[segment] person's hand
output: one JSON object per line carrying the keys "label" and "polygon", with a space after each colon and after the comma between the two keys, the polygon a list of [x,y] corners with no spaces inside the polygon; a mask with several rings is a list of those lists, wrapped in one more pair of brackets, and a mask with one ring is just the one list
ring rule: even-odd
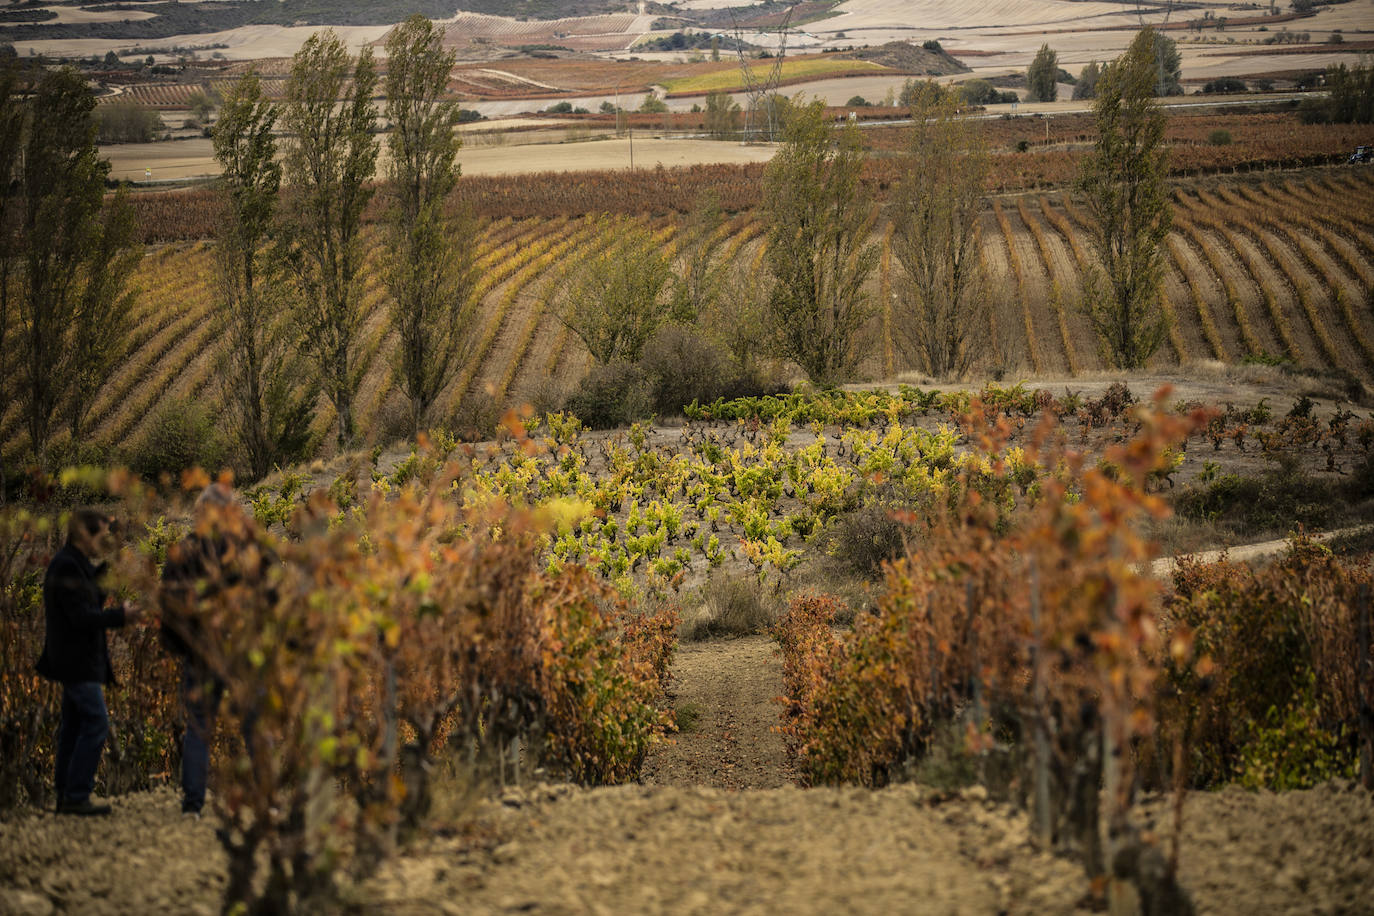
{"label": "person's hand", "polygon": [[143,618],[144,614],[142,609],[132,601],[126,600],[121,603],[121,607],[124,612],[126,625],[139,622]]}

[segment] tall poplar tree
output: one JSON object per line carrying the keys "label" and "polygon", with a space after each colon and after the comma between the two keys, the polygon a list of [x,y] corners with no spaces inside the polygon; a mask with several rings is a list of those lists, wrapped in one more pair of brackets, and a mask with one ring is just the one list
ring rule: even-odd
{"label": "tall poplar tree", "polygon": [[851,378],[863,355],[859,337],[872,311],[862,285],[877,263],[878,247],[867,240],[873,204],[859,182],[864,158],[856,125],[835,129],[825,120],[823,102],[803,106],[792,106],[784,125],[784,143],[765,170],[764,205],[769,225],[766,262],[774,283],[767,304],[778,352],[797,363],[818,385],[836,384]]}
{"label": "tall poplar tree", "polygon": [[6,295],[15,297],[15,342],[20,358],[18,389],[34,456],[46,465],[54,423],[64,409],[78,446],[91,399],[126,346],[131,298],[129,279],[141,256],[126,196],[119,193],[107,204],[104,187],[110,164],[98,156],[93,110],[96,103],[83,77],[70,67],[44,72],[26,103],[7,95],[4,121],[21,125],[19,135],[10,135],[3,145],[16,144],[18,154],[7,189],[6,218]]}
{"label": "tall poplar tree", "polygon": [[386,279],[392,299],[390,319],[399,339],[396,360],[397,377],[410,405],[412,434],[417,434],[469,343],[471,322],[472,246],[469,221],[449,212],[461,170],[455,158],[460,143],[455,131],[459,115],[457,103],[443,100],[455,59],[455,52],[443,50],[444,30],[417,13],[393,30],[387,41],[386,114],[393,127],[389,140]]}
{"label": "tall poplar tree", "polygon": [[1058,67],[1057,54],[1045,43],[1039,50],[1028,69],[1028,100],[1035,102],[1052,102],[1057,100],[1057,87]]}
{"label": "tall poplar tree", "polygon": [[1092,151],[1085,159],[1078,184],[1091,217],[1089,237],[1102,265],[1087,272],[1085,279],[1085,308],[1109,361],[1120,368],[1140,368],[1159,346],[1167,330],[1160,306],[1162,279],[1162,244],[1173,219],[1166,180],[1167,160],[1162,143],[1166,121],[1154,98],[1156,76],[1155,35],[1150,27],[1140,30],[1125,54],[1102,69],[1094,109],[1098,138]]}
{"label": "tall poplar tree", "polygon": [[358,360],[358,335],[362,318],[359,303],[364,252],[361,242],[363,212],[374,192],[369,183],[374,176],[379,145],[373,134],[377,114],[372,99],[378,83],[371,49],[364,48],[355,62],[336,33],[327,30],[313,34],[295,55],[287,82],[283,122],[289,137],[284,160],[285,199],[282,252],[297,286],[296,312],[324,394],[336,413],[336,440],[342,449],[355,439],[354,400],[362,372]]}
{"label": "tall poplar tree", "polygon": [[988,323],[988,298],[981,267],[978,227],[986,196],[986,180],[990,165],[989,152],[979,125],[956,116],[956,101],[947,95],[927,92],[912,109],[913,126],[908,147],[901,163],[903,175],[887,208],[894,227],[892,249],[900,268],[894,312],[894,338],[909,361],[938,378],[964,375],[986,338]]}
{"label": "tall poplar tree", "polygon": [[298,355],[301,339],[271,282],[266,244],[271,233],[282,175],[273,132],[279,111],[263,94],[258,74],[251,70],[230,88],[222,101],[220,117],[213,131],[214,153],[223,173],[220,182],[223,210],[218,239],[218,297],[216,319],[220,342],[219,367],[225,398],[227,424],[252,479],[262,478],[275,466],[304,457],[317,390]]}

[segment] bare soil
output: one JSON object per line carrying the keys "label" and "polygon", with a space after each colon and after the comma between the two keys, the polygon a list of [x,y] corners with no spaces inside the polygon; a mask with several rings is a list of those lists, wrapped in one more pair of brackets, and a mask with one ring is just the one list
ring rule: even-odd
{"label": "bare soil", "polygon": [[647,761],[643,780],[650,785],[675,786],[705,786],[728,789],[753,789],[776,788],[789,784],[792,778],[778,726],[781,706],[776,700],[783,692],[780,662],[774,641],[762,635],[729,640],[680,645],[674,667],[674,705],[680,721],[687,720],[672,744],[662,748]]}
{"label": "bare soil", "polygon": [[[698,711],[697,723],[651,759],[643,785],[594,789],[548,784],[512,789],[478,804],[461,825],[440,823],[368,882],[347,892],[349,911],[371,913],[885,913],[973,914],[1086,912],[1087,883],[1079,866],[1033,848],[1024,814],[989,800],[979,787],[953,794],[908,784],[877,791],[844,788],[802,789],[787,785],[772,696],[780,691],[778,659],[765,637],[684,646],[675,669],[677,708],[691,703]],[[1350,783],[1334,782],[1309,791],[1278,794],[1229,790],[1188,796],[1184,809],[1179,875],[1201,914],[1369,914],[1368,877],[1374,873],[1374,797]],[[173,912],[213,913],[222,887],[224,860],[209,822],[179,816],[175,793],[164,789],[115,799],[115,814],[107,819],[58,818],[37,811],[0,825],[0,914]],[[1173,819],[1168,799],[1153,799],[1142,806],[1142,817],[1167,843]]]}

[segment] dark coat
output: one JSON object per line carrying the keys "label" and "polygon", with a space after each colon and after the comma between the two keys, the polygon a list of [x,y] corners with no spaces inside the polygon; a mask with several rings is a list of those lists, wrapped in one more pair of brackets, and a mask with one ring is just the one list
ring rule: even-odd
{"label": "dark coat", "polygon": [[192,534],[171,547],[162,571],[161,636],[164,645],[171,653],[191,661],[196,655],[191,646],[202,638],[202,627],[195,613],[198,603],[223,588],[237,584],[239,576],[224,561],[229,546],[223,538],[213,538]]}
{"label": "dark coat", "polygon": [[105,609],[106,594],[99,584],[105,565],[95,566],[77,549],[69,543],[54,556],[46,571],[43,589],[45,612],[45,646],[36,666],[37,673],[46,678],[64,683],[94,682],[110,684],[115,683],[105,631],[125,625],[125,614],[122,608]]}

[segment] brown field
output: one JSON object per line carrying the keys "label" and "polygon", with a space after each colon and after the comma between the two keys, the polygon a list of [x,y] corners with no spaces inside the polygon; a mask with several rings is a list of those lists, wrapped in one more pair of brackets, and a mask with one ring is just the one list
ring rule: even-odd
{"label": "brown field", "polygon": [[[1175,227],[1168,240],[1165,285],[1169,338],[1154,359],[1155,368],[1202,360],[1236,363],[1255,358],[1286,358],[1299,366],[1334,371],[1374,387],[1374,175],[1355,167],[1192,180],[1176,187]],[[552,314],[552,298],[567,270],[602,247],[623,220],[647,221],[669,246],[682,217],[576,216],[489,219],[481,233],[478,255],[483,280],[476,355],[442,397],[441,412],[447,415],[486,395],[503,404],[521,401],[544,379],[571,386],[589,366],[589,356]],[[1103,368],[1092,333],[1080,310],[1082,266],[1093,259],[1083,230],[1084,213],[1060,192],[996,197],[983,222],[984,259],[997,299],[990,338],[997,343],[984,358],[980,370],[1024,377],[1086,373]],[[93,411],[95,436],[113,445],[135,441],[161,402],[183,396],[218,405],[211,348],[212,246],[204,241],[163,245],[150,251],[136,279],[141,292],[129,355],[101,392]],[[385,323],[387,296],[378,270],[370,270],[365,283],[363,348],[366,371],[359,399],[360,426],[376,442],[398,433],[399,404],[389,362],[394,343]],[[751,211],[735,215],[717,250],[737,258],[757,258],[763,225]],[[907,371],[899,351],[884,342],[888,318],[881,314],[872,322],[872,354],[863,369],[874,380]],[[893,259],[886,258],[870,281],[869,295],[886,305],[893,282]],[[0,421],[0,437],[11,449],[23,444],[18,410],[11,404]],[[317,422],[325,430],[331,417],[322,409]],[[877,223],[874,238],[881,242],[888,230]]]}

